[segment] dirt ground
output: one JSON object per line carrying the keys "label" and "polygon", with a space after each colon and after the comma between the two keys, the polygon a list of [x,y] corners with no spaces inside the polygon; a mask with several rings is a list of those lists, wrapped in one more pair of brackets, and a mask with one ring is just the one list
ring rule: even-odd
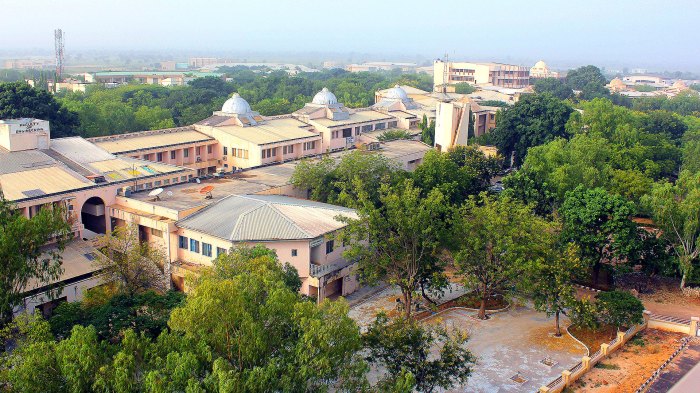
{"label": "dirt ground", "polygon": [[655,288],[654,292],[649,294],[640,294],[639,297],[642,301],[647,309],[653,313],[685,319],[689,319],[693,316],[700,316],[700,298],[696,298],[684,296],[675,282],[665,283],[661,284],[659,288]]}
{"label": "dirt ground", "polygon": [[654,329],[646,329],[617,351],[612,354],[609,359],[605,359],[571,386],[570,390],[579,393],[633,393],[680,345],[681,339],[686,335],[679,333],[666,332]]}

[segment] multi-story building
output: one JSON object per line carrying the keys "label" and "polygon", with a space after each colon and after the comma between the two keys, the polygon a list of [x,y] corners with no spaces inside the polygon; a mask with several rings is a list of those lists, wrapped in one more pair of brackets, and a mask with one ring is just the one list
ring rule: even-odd
{"label": "multi-story building", "polygon": [[560,74],[556,71],[552,71],[544,61],[540,60],[530,69],[530,78],[534,79],[541,78],[559,78]]}
{"label": "multi-story building", "polygon": [[211,57],[192,57],[188,59],[189,68],[195,69],[208,66],[222,62],[219,58]]}
{"label": "multi-story building", "polygon": [[442,85],[452,85],[460,83],[468,83],[474,85],[490,85],[501,87],[519,89],[529,86],[529,68],[521,66],[497,63],[444,62],[443,60],[436,60],[433,65],[434,69],[434,85],[436,90],[439,90]]}
{"label": "multi-story building", "polygon": [[208,77],[215,77],[222,78],[224,74],[220,73],[208,72],[180,71],[101,71],[103,72],[88,73],[84,74],[86,83],[99,83],[107,85],[114,85],[125,84],[134,81],[143,84],[157,84],[165,86],[180,86],[184,85],[189,81],[197,78]]}
{"label": "multi-story building", "polygon": [[386,71],[399,70],[403,72],[412,72],[416,70],[418,66],[414,63],[381,62],[368,62],[360,64],[351,64],[346,66],[345,69],[350,72],[363,72]]}

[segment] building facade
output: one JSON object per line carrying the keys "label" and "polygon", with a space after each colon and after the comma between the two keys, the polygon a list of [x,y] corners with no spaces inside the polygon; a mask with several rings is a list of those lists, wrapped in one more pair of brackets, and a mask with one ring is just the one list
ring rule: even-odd
{"label": "building facade", "polygon": [[434,85],[437,90],[444,85],[452,85],[460,83],[468,83],[474,85],[490,85],[499,87],[519,89],[529,86],[530,72],[529,68],[522,66],[496,63],[447,62],[440,60],[436,60],[433,65],[434,69]]}

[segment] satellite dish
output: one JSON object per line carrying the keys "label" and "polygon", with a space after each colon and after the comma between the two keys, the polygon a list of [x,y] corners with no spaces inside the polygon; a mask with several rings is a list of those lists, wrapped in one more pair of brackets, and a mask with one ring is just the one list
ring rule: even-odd
{"label": "satellite dish", "polygon": [[195,180],[197,184],[200,184],[201,182],[199,178],[196,178]]}
{"label": "satellite dish", "polygon": [[159,195],[164,191],[163,188],[159,188],[152,190],[148,195],[150,196],[155,197],[156,200],[159,200]]}
{"label": "satellite dish", "polygon": [[207,185],[209,186],[202,187],[199,191],[200,194],[205,195],[205,199],[211,199],[212,197],[211,192],[213,191],[214,187],[213,185]]}

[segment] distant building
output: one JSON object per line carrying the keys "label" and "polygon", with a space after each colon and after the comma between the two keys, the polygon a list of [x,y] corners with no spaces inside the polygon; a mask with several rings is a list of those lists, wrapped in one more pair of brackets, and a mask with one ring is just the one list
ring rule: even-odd
{"label": "distant building", "polygon": [[435,60],[433,67],[434,85],[437,90],[444,85],[453,85],[459,83],[468,83],[474,85],[490,85],[500,87],[520,89],[529,86],[529,69],[523,66],[495,63],[445,62],[441,60]]}
{"label": "distant building", "polygon": [[164,61],[160,63],[160,67],[161,71],[182,71],[190,69],[189,63],[185,62],[168,61]]}
{"label": "distant building", "polygon": [[540,60],[530,69],[530,78],[536,79],[537,78],[559,78],[559,72],[551,71],[547,65],[544,61]]}
{"label": "distant building", "polygon": [[193,57],[188,59],[188,64],[190,69],[195,69],[208,66],[222,62],[219,58],[211,57]]}
{"label": "distant building", "polygon": [[87,88],[90,84],[78,80],[70,79],[62,82],[56,83],[55,91],[58,92],[63,91],[76,92],[80,92],[85,93]]}
{"label": "distant building", "polygon": [[35,58],[31,59],[13,59],[5,60],[4,63],[3,68],[8,69],[50,69],[56,67],[55,59],[51,58]]}
{"label": "distant building", "polygon": [[100,83],[106,85],[115,85],[126,84],[130,82],[137,82],[143,84],[156,84],[164,86],[181,86],[186,84],[191,80],[204,77],[214,77],[223,78],[224,74],[211,72],[163,71],[104,71],[102,72],[88,73],[84,74],[86,82],[91,83]]}
{"label": "distant building", "polygon": [[383,62],[368,62],[360,64],[351,64],[346,66],[346,70],[350,72],[363,72],[386,71],[399,70],[405,72],[412,72],[416,70],[418,64],[411,63]]}

